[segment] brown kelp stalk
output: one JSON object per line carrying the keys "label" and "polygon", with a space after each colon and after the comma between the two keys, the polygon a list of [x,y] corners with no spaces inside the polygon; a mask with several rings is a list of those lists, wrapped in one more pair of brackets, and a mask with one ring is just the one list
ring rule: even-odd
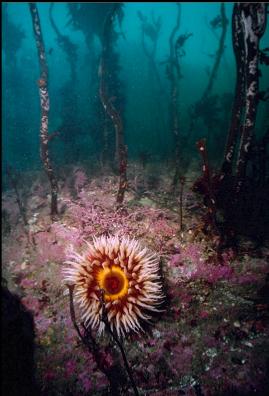
{"label": "brown kelp stalk", "polygon": [[173,134],[175,147],[174,152],[175,168],[175,172],[172,183],[172,187],[173,193],[179,181],[180,173],[180,134],[179,125],[178,102],[178,81],[182,76],[180,68],[180,64],[179,59],[185,55],[184,45],[187,39],[193,35],[191,34],[185,34],[179,35],[176,39],[176,34],[180,27],[181,7],[181,3],[176,3],[178,9],[177,12],[177,18],[175,26],[172,31],[169,40],[169,47],[170,51],[168,61],[167,59],[166,71],[167,77],[170,81],[170,118],[172,134]]}
{"label": "brown kelp stalk", "polygon": [[156,54],[158,39],[159,39],[162,22],[161,21],[161,17],[155,18],[155,17],[152,11],[151,20],[150,20],[139,11],[138,10],[137,14],[141,22],[141,29],[142,33],[141,37],[142,47],[148,61],[148,80],[155,92],[154,92],[153,96],[156,103],[156,122],[159,126],[159,128],[156,128],[156,136],[158,144],[161,146],[163,145],[163,131],[166,127],[164,117],[164,112],[162,108],[162,103],[161,99],[164,93],[164,91],[156,62]]}
{"label": "brown kelp stalk", "polygon": [[179,70],[178,59],[175,52],[175,42],[174,44],[175,35],[180,26],[181,7],[180,3],[176,3],[178,8],[176,25],[171,33],[169,40],[170,53],[169,64],[167,68],[167,75],[170,81],[171,85],[171,105],[170,103],[171,111],[171,122],[172,132],[174,137],[175,147],[175,153],[174,151],[175,159],[175,172],[174,177],[172,183],[172,187],[174,191],[175,189],[179,178],[180,168],[180,150],[179,133],[179,129],[178,104],[178,95],[177,74],[179,74]]}
{"label": "brown kelp stalk", "polygon": [[259,99],[259,42],[265,31],[267,19],[267,5],[264,3],[240,3],[238,6],[240,11],[241,21],[243,28],[243,38],[245,58],[245,88],[246,96],[244,121],[242,125],[242,130],[238,158],[236,166],[236,183],[235,187],[236,195],[240,193],[246,174],[248,160],[253,138],[257,111],[257,107]]}
{"label": "brown kelp stalk", "polygon": [[51,24],[56,34],[59,45],[66,54],[68,60],[70,65],[71,77],[72,88],[74,86],[76,79],[76,59],[77,61],[76,45],[72,43],[68,36],[61,34],[55,23],[54,19],[53,18],[52,11],[55,3],[51,2],[49,9],[49,16]]}
{"label": "brown kelp stalk", "polygon": [[221,2],[220,11],[220,16],[218,19],[218,24],[221,26],[222,30],[220,38],[219,43],[218,49],[215,56],[215,60],[210,76],[207,87],[206,88],[203,95],[202,100],[210,95],[213,85],[214,81],[216,78],[220,63],[225,47],[225,40],[227,31],[228,19],[226,18],[225,9],[225,4]]}
{"label": "brown kelp stalk", "polygon": [[111,11],[109,11],[104,24],[103,42],[102,51],[99,68],[100,85],[99,90],[100,98],[106,114],[110,117],[115,128],[116,144],[116,156],[119,166],[119,186],[116,200],[119,205],[123,203],[125,191],[127,186],[127,149],[124,143],[124,134],[122,118],[120,113],[113,104],[111,99],[108,94],[108,90],[106,82],[106,77],[109,72],[109,66],[107,61],[108,57],[109,48],[112,44],[111,40],[111,36],[113,32],[113,24],[119,5],[120,4],[115,4]]}
{"label": "brown kelp stalk", "polygon": [[[91,91],[89,95],[90,110],[94,117],[94,121],[90,125],[89,132],[94,140],[97,148],[101,147],[101,154],[100,158],[102,167],[108,165],[109,160],[112,156],[111,141],[113,141],[114,130],[110,119],[104,111],[99,95],[99,80],[97,77],[98,73],[99,61],[96,49],[95,40],[97,38],[102,42],[104,22],[108,11],[113,7],[113,3],[76,3],[67,3],[67,8],[69,12],[69,20],[66,24],[71,26],[74,30],[79,31],[83,34],[86,46],[86,53],[88,66]],[[63,109],[63,115],[67,115],[64,119],[68,120],[68,109],[71,105],[72,114],[76,114],[76,109],[74,111],[72,102],[77,103],[76,98],[72,92],[74,84],[68,82],[64,88],[66,93],[67,101],[67,105]],[[72,144],[73,126],[68,123],[63,122],[63,126],[68,142]],[[110,76],[111,80],[116,72],[114,69]],[[74,97],[71,103],[68,96]],[[112,95],[117,97],[117,92]],[[76,115],[75,120],[79,117]]]}
{"label": "brown kelp stalk", "polygon": [[100,347],[96,342],[89,328],[86,327],[84,323],[80,323],[83,329],[83,334],[77,323],[75,312],[73,299],[74,285],[67,285],[69,292],[69,304],[71,319],[74,327],[77,333],[83,344],[87,347],[89,351],[93,356],[97,365],[98,369],[106,376],[109,382],[112,396],[118,396],[120,393],[120,388],[123,383],[121,369],[119,366],[114,364],[110,367],[107,366],[103,358],[103,352]]}
{"label": "brown kelp stalk", "polygon": [[[149,65],[149,71],[150,75],[154,75],[159,86],[161,93],[163,90],[162,85],[159,73],[156,64],[155,55],[156,57],[157,44],[159,36],[161,25],[161,18],[155,19],[152,14],[152,23],[148,22],[146,18],[139,10],[137,14],[141,22],[142,34],[142,47],[145,54],[148,59]],[[146,43],[145,37],[148,37],[152,44],[151,49]]]}
{"label": "brown kelp stalk", "polygon": [[202,119],[208,130],[208,144],[212,134],[212,130],[218,122],[217,118],[217,114],[219,110],[217,104],[217,95],[212,95],[211,93],[213,89],[214,83],[216,79],[222,57],[224,53],[225,47],[225,41],[227,30],[228,20],[225,14],[225,4],[221,3],[220,15],[216,17],[210,22],[212,29],[216,29],[220,27],[222,29],[217,50],[214,57],[215,58],[213,66],[209,75],[209,79],[204,91],[201,97],[194,105],[190,113],[191,117],[189,131],[189,135],[193,134],[197,120],[200,118]]}
{"label": "brown kelp stalk", "polygon": [[58,186],[57,179],[53,170],[50,159],[48,145],[49,141],[48,126],[48,117],[50,105],[49,103],[48,84],[48,69],[46,61],[45,50],[41,29],[40,21],[37,8],[35,3],[29,3],[30,12],[32,18],[34,34],[37,48],[40,68],[40,77],[38,81],[40,99],[41,103],[41,114],[40,137],[40,150],[41,158],[51,186],[51,216],[54,220],[58,212],[57,204]]}
{"label": "brown kelp stalk", "polygon": [[232,111],[232,116],[225,150],[224,159],[221,171],[223,175],[232,174],[232,169],[237,139],[240,133],[240,129],[242,114],[244,109],[245,93],[245,49],[243,43],[244,38],[243,35],[243,27],[241,21],[239,4],[235,3],[233,10],[232,21],[232,39],[236,62],[236,81],[235,94]]}

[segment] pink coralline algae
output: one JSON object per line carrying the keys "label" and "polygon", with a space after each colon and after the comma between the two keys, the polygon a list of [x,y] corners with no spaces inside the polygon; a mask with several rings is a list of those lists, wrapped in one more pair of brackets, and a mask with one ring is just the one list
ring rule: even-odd
{"label": "pink coralline algae", "polygon": [[63,245],[59,242],[57,237],[52,228],[49,233],[49,231],[40,232],[35,235],[36,252],[35,259],[36,263],[39,264],[53,261],[54,262],[60,262],[64,259],[65,255],[65,249]]}
{"label": "pink coralline algae", "polygon": [[206,311],[201,311],[199,315],[201,317],[199,318],[205,319],[209,317],[209,313]]}
{"label": "pink coralline algae", "polygon": [[233,269],[227,266],[217,265],[208,264],[202,263],[197,269],[191,276],[194,279],[203,279],[209,282],[210,283],[214,283],[220,280],[226,280],[231,279],[231,278],[233,274]]}
{"label": "pink coralline algae", "polygon": [[176,254],[172,256],[171,259],[170,264],[172,267],[176,267],[180,265],[182,265],[181,260],[181,254]]}
{"label": "pink coralline algae", "polygon": [[88,372],[84,372],[80,374],[79,373],[78,378],[82,386],[84,392],[89,392],[92,387],[92,383],[89,377],[89,373]]}
{"label": "pink coralline algae", "polygon": [[216,282],[220,280],[231,279],[233,275],[234,271],[229,264],[227,259],[220,264],[211,263],[207,261],[200,245],[196,244],[190,244],[183,248],[182,248],[181,252],[172,256],[170,260],[170,266],[177,269],[178,276],[183,278],[190,279],[203,279],[211,283]]}
{"label": "pink coralline algae", "polygon": [[56,373],[52,370],[50,369],[46,371],[44,375],[44,380],[50,382],[48,381],[53,381],[56,377]]}
{"label": "pink coralline algae", "polygon": [[77,366],[75,361],[71,359],[71,360],[68,361],[65,365],[65,376],[68,377],[74,374],[76,370],[76,366]]}
{"label": "pink coralline algae", "polygon": [[33,289],[36,284],[36,281],[32,279],[30,279],[24,278],[20,283],[20,287],[24,288],[25,289]]}
{"label": "pink coralline algae", "polygon": [[31,311],[36,315],[39,313],[40,305],[39,300],[37,298],[30,295],[27,296],[22,298],[22,300],[21,300],[24,306]]}
{"label": "pink coralline algae", "polygon": [[[268,249],[260,257],[246,249],[235,258],[228,249],[217,254],[208,236],[194,233],[196,219],[188,219],[187,207],[183,207],[186,221],[183,237],[180,232],[178,214],[148,198],[146,203],[139,199],[134,199],[131,189],[126,192],[126,204],[120,209],[115,209],[115,184],[112,177],[88,180],[86,172],[77,167],[62,184],[58,201],[66,208],[58,220],[51,223],[48,219],[48,208],[40,204],[47,201],[48,188],[41,183],[28,191],[33,195],[28,202],[27,211],[30,221],[30,229],[34,244],[29,244],[12,193],[4,203],[4,210],[10,226],[4,236],[3,251],[4,270],[9,284],[21,295],[22,303],[33,313],[36,333],[38,378],[44,395],[71,393],[75,396],[107,393],[109,384],[104,374],[99,370],[92,352],[83,346],[78,338],[70,316],[68,296],[62,284],[62,266],[72,250],[82,255],[85,240],[91,241],[95,238],[107,239],[109,234],[120,239],[134,238],[156,253],[160,261],[157,273],[163,283],[165,292],[164,311],[155,317],[150,327],[143,322],[143,333],[134,334],[130,331],[123,339],[128,359],[141,394],[168,395],[185,394],[210,396],[224,394],[262,394],[268,383],[266,368],[268,343],[268,329],[266,292],[268,267]],[[118,359],[115,349],[111,349],[112,342],[106,333],[100,338],[96,337],[95,328],[92,328],[92,334],[103,347],[99,354],[102,365],[110,371]],[[74,298],[77,321],[81,314]],[[81,260],[87,273],[87,261]],[[193,386],[198,383],[201,387],[201,391]],[[129,394],[130,388],[124,391]],[[100,281],[108,278],[104,276]]]}

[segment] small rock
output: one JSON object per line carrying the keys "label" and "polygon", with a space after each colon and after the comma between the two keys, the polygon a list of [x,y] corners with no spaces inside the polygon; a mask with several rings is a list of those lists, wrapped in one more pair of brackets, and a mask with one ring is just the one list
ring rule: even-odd
{"label": "small rock", "polygon": [[154,337],[159,338],[161,337],[161,335],[160,331],[159,331],[156,329],[154,329],[153,332]]}
{"label": "small rock", "polygon": [[139,202],[141,205],[146,206],[154,207],[154,208],[156,207],[156,203],[150,199],[146,197],[142,198],[141,198]]}
{"label": "small rock", "polygon": [[233,323],[234,327],[240,328],[241,326],[239,321],[236,321]]}
{"label": "small rock", "polygon": [[242,343],[245,343],[243,344],[251,348],[253,348],[253,344],[251,342],[247,341],[246,341]]}

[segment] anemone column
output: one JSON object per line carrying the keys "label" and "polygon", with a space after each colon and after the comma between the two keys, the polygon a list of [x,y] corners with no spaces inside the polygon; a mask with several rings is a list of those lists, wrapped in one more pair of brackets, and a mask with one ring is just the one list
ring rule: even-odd
{"label": "anemone column", "polygon": [[48,126],[48,116],[50,107],[48,89],[48,69],[46,61],[44,44],[42,36],[40,21],[37,8],[35,3],[29,3],[29,7],[32,19],[34,33],[38,54],[40,69],[40,77],[38,81],[41,109],[40,141],[40,153],[42,162],[50,183],[51,189],[51,212],[52,220],[57,215],[58,211],[57,204],[58,186],[57,179],[53,170],[50,159],[48,145],[49,141]]}

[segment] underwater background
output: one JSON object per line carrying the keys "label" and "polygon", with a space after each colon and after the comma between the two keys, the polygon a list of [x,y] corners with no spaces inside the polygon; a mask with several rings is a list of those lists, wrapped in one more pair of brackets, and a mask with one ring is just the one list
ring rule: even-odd
{"label": "underwater background", "polygon": [[268,317],[269,243],[269,173],[268,169],[269,117],[269,27],[267,21],[268,5],[264,3],[80,3],[3,3],[2,10],[2,338],[3,395],[216,395],[267,395],[269,388],[269,328]]}

